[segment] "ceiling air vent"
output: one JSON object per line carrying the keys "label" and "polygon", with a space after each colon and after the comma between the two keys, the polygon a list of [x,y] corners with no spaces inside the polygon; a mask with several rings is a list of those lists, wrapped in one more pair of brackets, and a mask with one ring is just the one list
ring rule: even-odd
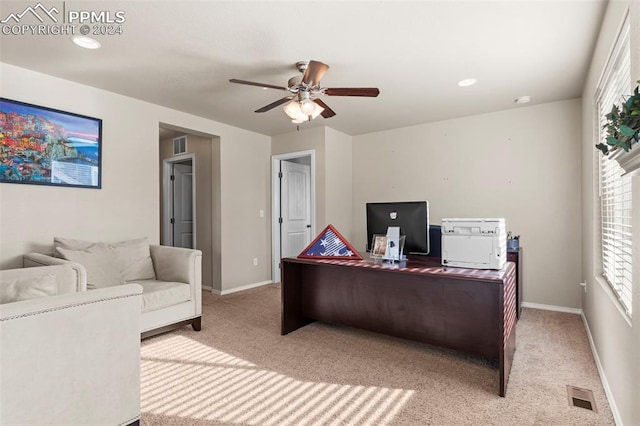
{"label": "ceiling air vent", "polygon": [[597,412],[596,406],[592,390],[577,387],[575,386],[567,385],[567,390],[569,405],[571,406],[578,407],[590,410]]}
{"label": "ceiling air vent", "polygon": [[177,137],[173,139],[173,154],[175,155],[185,153],[187,149],[186,150],[187,140],[187,135],[183,136]]}

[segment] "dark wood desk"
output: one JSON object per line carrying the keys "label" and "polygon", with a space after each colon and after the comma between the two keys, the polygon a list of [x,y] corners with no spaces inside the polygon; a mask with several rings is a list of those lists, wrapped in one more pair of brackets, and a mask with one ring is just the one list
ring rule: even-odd
{"label": "dark wood desk", "polygon": [[282,259],[282,312],[281,333],[285,335],[316,320],[359,328],[440,346],[484,357],[496,363],[500,372],[499,394],[504,397],[515,350],[516,297],[515,292],[515,265],[510,262],[501,270],[482,270],[442,267],[439,258],[419,257],[400,264],[381,264],[368,260],[359,261],[341,260]]}

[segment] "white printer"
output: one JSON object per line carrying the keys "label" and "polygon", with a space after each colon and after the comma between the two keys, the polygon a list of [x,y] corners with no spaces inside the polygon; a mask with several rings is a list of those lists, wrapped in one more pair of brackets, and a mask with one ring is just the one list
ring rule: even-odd
{"label": "white printer", "polygon": [[504,218],[448,218],[442,220],[442,265],[446,266],[479,269],[502,269],[506,263],[507,258],[506,247],[506,230]]}

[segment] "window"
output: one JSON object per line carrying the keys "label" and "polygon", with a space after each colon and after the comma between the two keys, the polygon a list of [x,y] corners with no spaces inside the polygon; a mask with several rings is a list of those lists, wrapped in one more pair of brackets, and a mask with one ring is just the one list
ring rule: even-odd
{"label": "window", "polygon": [[[600,154],[600,192],[601,214],[602,254],[603,275],[617,296],[629,316],[632,312],[632,205],[631,176],[621,176],[624,172],[616,161]],[[628,17],[623,26],[609,61],[596,95],[597,114],[599,131],[598,136],[600,141],[605,141],[606,137],[603,127],[606,120],[605,116],[611,109],[614,104],[620,104],[623,100],[623,95],[631,94],[631,80],[629,34],[629,24]]]}

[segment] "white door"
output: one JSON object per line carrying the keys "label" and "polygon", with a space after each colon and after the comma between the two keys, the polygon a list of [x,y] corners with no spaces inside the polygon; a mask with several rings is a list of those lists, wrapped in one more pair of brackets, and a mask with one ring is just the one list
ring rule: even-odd
{"label": "white door", "polygon": [[309,165],[299,164],[287,161],[281,161],[281,168],[281,257],[296,257],[311,242],[310,179],[311,171]]}
{"label": "white door", "polygon": [[172,175],[173,205],[173,247],[193,248],[193,174],[191,162],[174,163]]}

